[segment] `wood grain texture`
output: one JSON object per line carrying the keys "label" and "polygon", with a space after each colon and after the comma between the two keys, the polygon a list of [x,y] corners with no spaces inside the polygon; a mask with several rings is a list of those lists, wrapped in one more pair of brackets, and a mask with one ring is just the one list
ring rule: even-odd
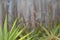
{"label": "wood grain texture", "polygon": [[[34,22],[40,22],[38,23],[44,24],[44,23],[48,24],[49,20],[52,19],[52,22],[54,20],[56,16],[60,17],[60,1],[58,0],[59,1],[55,0],[47,0],[49,1],[45,0],[2,0],[4,1],[0,0],[0,26],[3,22],[2,19],[3,21],[6,14],[8,15],[8,20],[9,26],[11,26],[13,21],[14,21],[17,16],[20,20],[22,17],[22,24],[24,24],[25,22],[26,26],[32,25],[30,26],[36,26],[36,23]],[[52,16],[51,17],[51,15],[52,15]]]}

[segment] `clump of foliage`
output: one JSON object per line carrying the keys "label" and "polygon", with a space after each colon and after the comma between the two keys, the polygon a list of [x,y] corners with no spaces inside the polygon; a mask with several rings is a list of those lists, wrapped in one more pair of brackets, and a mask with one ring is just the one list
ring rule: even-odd
{"label": "clump of foliage", "polygon": [[[4,22],[4,27],[3,28],[0,26],[0,40],[60,40],[60,24],[59,23],[55,25],[55,27],[51,29],[47,29],[45,26],[42,26],[40,25],[40,28],[36,30],[33,29],[33,30],[31,29],[31,31],[28,31],[25,25],[23,27],[20,27],[20,24],[17,24],[17,19],[14,21],[14,23],[12,24],[11,30],[8,31],[8,26],[7,26],[8,22],[7,22],[7,15]],[[38,24],[39,24],[39,23]],[[17,24],[17,25],[16,24]],[[31,32],[32,31],[32,32]]]}
{"label": "clump of foliage", "polygon": [[[8,25],[7,19],[7,15],[4,22],[4,27],[3,29],[0,25],[0,40],[17,40],[18,36],[19,36],[23,33],[22,32],[27,28],[25,27],[20,30],[20,26],[15,24],[18,22],[17,21],[17,19],[15,20],[12,26],[11,30],[8,31],[8,30],[7,26],[8,28],[7,23]],[[22,40],[29,36],[32,32],[29,33],[24,36],[18,39],[21,40]],[[17,26],[17,27],[16,28],[16,26]]]}
{"label": "clump of foliage", "polygon": [[42,26],[43,27],[41,27],[44,32],[42,32],[42,37],[41,35],[40,40],[60,40],[60,31],[59,33],[60,29],[59,31],[60,27],[60,24],[57,25],[53,28],[49,30],[46,28]]}

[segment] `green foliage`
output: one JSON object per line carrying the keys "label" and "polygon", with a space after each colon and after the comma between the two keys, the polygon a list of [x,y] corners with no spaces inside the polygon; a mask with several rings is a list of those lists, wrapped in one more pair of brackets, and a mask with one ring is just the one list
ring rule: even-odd
{"label": "green foliage", "polygon": [[[40,37],[40,40],[60,40],[60,38],[59,37],[60,35],[59,34],[60,34],[60,32],[58,32],[60,28],[60,24],[58,25],[56,27],[51,30],[48,31],[45,27],[42,27],[42,30],[44,30],[46,32],[43,34],[43,31],[42,34],[44,35],[42,37]],[[58,35],[59,35],[59,36]]]}
{"label": "green foliage", "polygon": [[[0,25],[0,40],[16,40],[21,33],[27,28],[25,27],[20,30],[20,26],[18,25],[16,25],[17,19],[15,20],[12,26],[11,30],[8,31],[7,26],[8,28],[7,23],[7,15],[4,22],[4,27],[3,29]],[[20,38],[22,40],[26,38],[26,37],[32,33],[31,31],[30,33],[29,33],[26,35]],[[16,26],[17,26],[17,27],[16,28]]]}
{"label": "green foliage", "polygon": [[59,22],[57,26],[57,23],[54,28],[50,29],[48,29],[44,26],[40,26],[40,29],[34,30],[35,29],[32,30],[31,28],[31,31],[27,30],[26,26],[25,25],[21,28],[19,24],[17,26],[17,18],[12,25],[11,31],[10,29],[8,32],[8,28],[7,23],[8,25],[7,19],[7,15],[4,22],[4,26],[3,29],[0,25],[0,40],[60,40],[60,26]]}

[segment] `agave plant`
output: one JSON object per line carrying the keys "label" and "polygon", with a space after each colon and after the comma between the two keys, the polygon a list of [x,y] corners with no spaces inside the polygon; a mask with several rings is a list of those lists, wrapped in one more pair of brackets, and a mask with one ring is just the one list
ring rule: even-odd
{"label": "agave plant", "polygon": [[60,23],[59,25],[55,27],[55,28],[51,30],[47,30],[45,27],[41,27],[43,31],[44,29],[45,33],[41,33],[44,35],[41,37],[40,36],[40,40],[60,40],[59,36],[60,38],[60,32],[58,32],[60,28]]}
{"label": "agave plant", "polygon": [[[11,30],[8,31],[7,24],[7,15],[4,22],[4,28],[0,27],[0,40],[18,40],[17,37],[21,35],[21,34],[25,29],[27,27],[25,27],[20,30],[20,26],[18,25],[16,25],[17,19],[15,20],[12,26]],[[22,40],[29,36],[32,32],[31,32],[26,35],[18,39],[21,40]],[[16,26],[17,26],[17,27],[16,28]]]}

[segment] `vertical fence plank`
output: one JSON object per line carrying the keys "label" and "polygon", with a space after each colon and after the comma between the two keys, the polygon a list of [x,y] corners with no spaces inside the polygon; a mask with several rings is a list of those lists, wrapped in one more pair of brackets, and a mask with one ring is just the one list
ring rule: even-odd
{"label": "vertical fence plank", "polygon": [[9,27],[11,27],[13,22],[16,18],[18,13],[17,12],[17,1],[15,0],[9,0],[9,4],[8,11],[8,19]]}
{"label": "vertical fence plank", "polygon": [[2,26],[2,0],[0,0],[0,26]]}

